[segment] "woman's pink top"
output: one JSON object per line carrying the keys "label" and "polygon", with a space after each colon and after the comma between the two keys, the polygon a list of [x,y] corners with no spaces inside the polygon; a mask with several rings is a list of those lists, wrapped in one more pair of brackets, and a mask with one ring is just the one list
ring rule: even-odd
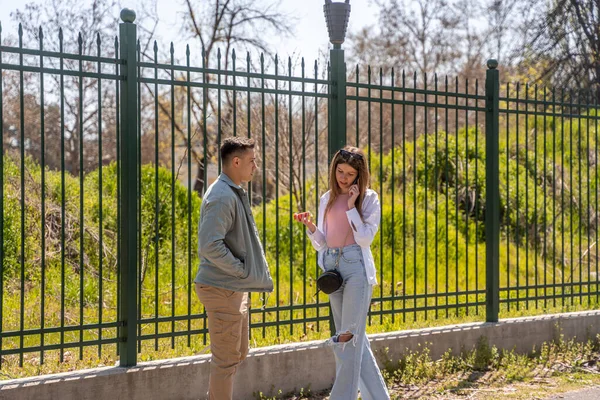
{"label": "woman's pink top", "polygon": [[327,247],[332,248],[344,247],[356,243],[356,242],[352,233],[347,214],[346,214],[349,209],[347,204],[348,202],[348,194],[340,194],[335,201],[331,208],[327,213],[326,218],[327,231],[326,238]]}

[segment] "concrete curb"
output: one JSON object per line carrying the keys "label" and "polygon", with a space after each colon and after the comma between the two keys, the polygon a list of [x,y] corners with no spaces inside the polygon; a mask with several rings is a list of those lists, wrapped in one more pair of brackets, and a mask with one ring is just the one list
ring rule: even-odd
{"label": "concrete curb", "polygon": [[[0,382],[0,400],[54,399],[69,400],[97,400],[205,399],[210,365],[210,355],[204,355],[141,363],[134,368],[107,367]],[[437,359],[450,349],[456,354],[474,347],[481,336],[487,337],[489,344],[502,349],[513,349],[521,353],[526,353],[546,342],[556,339],[561,334],[567,339],[575,338],[581,342],[600,334],[600,311],[580,312],[508,319],[495,323],[473,323],[370,335],[371,346],[381,366],[385,362],[395,362],[408,351],[418,351],[428,346],[432,358]],[[272,396],[280,391],[285,394],[302,388],[317,391],[329,388],[334,381],[335,363],[331,350],[323,347],[321,340],[253,349],[237,374],[234,395],[236,399],[253,399],[258,392]]]}

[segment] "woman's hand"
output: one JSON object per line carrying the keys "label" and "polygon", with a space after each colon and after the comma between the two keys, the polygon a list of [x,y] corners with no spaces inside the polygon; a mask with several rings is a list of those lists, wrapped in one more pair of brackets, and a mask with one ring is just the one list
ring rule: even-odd
{"label": "woman's hand", "polygon": [[306,226],[310,231],[313,234],[316,230],[316,226],[312,221],[312,214],[309,212],[302,212],[300,213],[296,213],[292,216],[296,221],[300,222]]}
{"label": "woman's hand", "polygon": [[360,193],[359,186],[355,184],[351,186],[350,187],[348,192],[349,196],[348,201],[348,206],[349,210],[350,210],[355,207],[355,203]]}

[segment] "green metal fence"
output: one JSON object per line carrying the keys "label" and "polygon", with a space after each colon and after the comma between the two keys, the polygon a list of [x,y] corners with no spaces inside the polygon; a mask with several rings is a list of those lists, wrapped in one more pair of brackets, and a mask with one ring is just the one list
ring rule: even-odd
{"label": "green metal fence", "polygon": [[[2,133],[0,167],[0,269],[0,346],[2,367],[12,363],[23,364],[25,354],[35,353],[42,365],[46,360],[46,354],[53,353],[59,361],[65,361],[65,349],[77,349],[82,355],[84,347],[96,348],[99,355],[104,346],[119,343],[117,328],[124,325],[124,319],[108,309],[122,303],[117,290],[119,273],[117,260],[104,249],[115,241],[114,221],[103,220],[103,213],[97,213],[98,219],[92,221],[86,213],[86,199],[102,210],[116,205],[116,195],[111,197],[104,192],[102,169],[86,177],[84,172],[103,163],[103,140],[118,141],[119,128],[104,130],[101,120],[119,110],[119,104],[104,109],[101,100],[108,86],[119,92],[118,84],[123,80],[121,58],[104,56],[101,52],[101,40],[97,37],[97,51],[93,56],[82,54],[82,42],[80,34],[77,54],[64,53],[62,30],[58,39],[58,51],[46,51],[44,34],[40,27],[37,49],[23,48],[23,30],[19,27],[18,46],[0,46],[0,129]],[[86,88],[87,94],[97,105],[93,119],[85,115],[83,101],[66,105],[65,98],[69,95],[81,100],[84,87],[92,81],[95,86]],[[93,236],[95,245],[85,252],[86,240]],[[79,157],[67,159],[67,151]],[[97,185],[87,185],[92,179]],[[84,141],[87,151],[84,158]]]}
{"label": "green metal fence", "polygon": [[260,167],[249,189],[255,217],[275,284],[272,295],[251,294],[251,339],[255,346],[321,338],[330,331],[328,297],[316,293],[317,257],[292,214],[302,209],[317,212],[319,197],[327,188],[327,159],[345,142],[367,150],[373,187],[379,194],[382,207],[381,225],[372,247],[378,272],[369,318],[369,331],[381,331],[461,320],[497,321],[499,316],[594,307],[598,300],[597,255],[597,110],[595,96],[522,85],[501,86],[496,62],[488,62],[486,81],[411,74],[391,69],[346,68],[342,49],[332,48],[328,67],[297,60],[230,54],[194,54],[187,46],[184,63],[175,59],[176,45],[165,51],[155,44],[150,55],[144,54],[137,40],[134,15],[124,13],[119,36],[104,56],[104,43],[98,35],[95,54],[84,54],[81,36],[76,54],[65,52],[61,33],[57,51],[48,51],[40,28],[37,49],[25,48],[21,29],[16,46],[0,44],[0,152],[0,246],[0,367],[9,370],[34,359],[40,363],[118,357],[122,366],[135,365],[138,360],[202,352],[208,340],[206,316],[191,287],[198,266],[196,232],[202,193],[220,171],[218,148],[224,136],[242,135],[255,138]]}
{"label": "green metal fence", "polygon": [[361,82],[361,70],[356,69],[354,82],[348,82],[349,93],[348,98],[353,127],[349,132],[349,141],[367,149],[373,178],[372,186],[379,193],[383,211],[380,229],[375,244],[380,284],[376,289],[371,313],[382,324],[384,315],[390,315],[392,321],[442,318],[457,315],[479,314],[481,306],[485,306],[485,247],[481,209],[485,160],[481,125],[485,120],[485,99],[476,80],[470,94],[468,81],[463,83],[455,79],[411,75],[401,72],[366,69],[366,82]]}
{"label": "green metal fence", "polygon": [[504,171],[500,170],[501,210],[503,250],[500,254],[502,273],[500,280],[501,302],[505,311],[556,308],[570,309],[579,305],[594,307],[598,302],[598,160],[598,107],[596,94],[586,90],[569,91],[517,84],[504,84],[500,96],[500,159],[507,160]]}

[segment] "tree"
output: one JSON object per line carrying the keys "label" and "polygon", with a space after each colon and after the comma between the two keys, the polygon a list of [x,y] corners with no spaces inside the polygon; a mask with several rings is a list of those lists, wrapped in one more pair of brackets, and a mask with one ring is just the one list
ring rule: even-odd
{"label": "tree", "polygon": [[533,65],[539,68],[541,72],[542,80],[553,85],[576,88],[587,88],[594,87],[600,95],[600,28],[600,2],[589,0],[557,0],[548,5],[538,0],[536,7],[546,7],[545,11],[541,13],[534,19],[530,33],[523,42],[526,50],[520,61],[523,69]]}
{"label": "tree", "polygon": [[[293,19],[278,11],[279,1],[269,3],[249,0],[213,0],[207,1],[185,0],[186,11],[184,15],[183,33],[199,43],[203,51],[201,61],[202,65],[214,67],[217,62],[224,71],[230,69],[233,61],[232,56],[236,45],[240,47],[236,50],[259,51],[270,55],[265,38],[269,35],[286,35],[291,34]],[[219,133],[223,135],[231,134],[234,128],[233,113],[234,107],[231,91],[224,91],[224,99],[219,102],[212,90],[205,93],[190,90],[193,132],[205,132],[213,145],[203,142],[203,135],[196,135],[193,143],[188,143],[184,126],[176,124],[179,141],[183,143],[180,147],[191,147],[191,153],[198,172],[195,188],[198,193],[202,194],[204,185],[203,178],[205,167],[204,159],[205,145],[207,158],[216,158],[215,139]],[[161,102],[158,107],[169,119],[173,119],[168,102]],[[216,75],[207,74],[203,77],[208,83],[217,79]],[[231,84],[233,77],[224,75],[222,83]],[[173,79],[185,79],[184,74]],[[224,49],[221,53],[220,46]],[[221,127],[221,132],[216,131]],[[246,61],[240,57],[241,61]]]}
{"label": "tree", "polygon": [[490,0],[486,7],[486,21],[489,28],[490,47],[490,56],[495,57],[500,63],[504,63],[504,55],[510,52],[509,43],[511,32],[514,32],[516,27],[514,21],[518,14],[518,10],[521,0]]}
{"label": "tree", "polygon": [[238,50],[257,50],[271,55],[265,39],[269,34],[284,35],[291,34],[293,18],[283,14],[278,11],[280,0],[269,3],[252,0],[212,0],[208,1],[185,0],[186,12],[185,30],[195,39],[199,40],[201,45],[205,52],[206,63],[209,63],[219,45],[223,45],[225,58],[224,67],[228,68],[232,49],[238,44]]}
{"label": "tree", "polygon": [[[62,152],[61,137],[64,137],[64,153],[65,169],[73,174],[79,174],[81,164],[84,170],[96,169],[99,164],[116,159],[116,116],[114,83],[105,82],[99,95],[97,79],[44,74],[45,97],[43,106],[41,102],[41,78],[39,74],[27,74],[26,85],[23,89],[25,97],[30,98],[24,111],[29,126],[26,132],[29,153],[38,159],[41,151],[40,136],[32,133],[41,131],[40,107],[44,107],[46,148],[47,166],[53,169],[61,168],[60,156]],[[115,33],[117,29],[118,4],[113,0],[95,0],[91,3],[83,3],[73,0],[52,0],[44,3],[27,3],[22,10],[18,10],[10,16],[22,25],[22,40],[25,47],[37,49],[43,46],[43,50],[95,56],[100,55],[111,58],[115,55]],[[83,72],[97,72],[97,63],[85,61],[80,64],[76,60],[44,57],[44,66],[59,69],[62,60],[65,70],[77,70],[81,68]],[[103,132],[103,160],[98,160],[100,148],[97,144],[100,130]],[[102,72],[115,73],[106,63]],[[60,117],[62,100],[64,104],[64,121]],[[14,106],[18,109],[18,97],[14,97]],[[102,106],[102,121],[100,121],[98,110]],[[64,129],[64,136],[60,127],[61,122]]]}
{"label": "tree", "polygon": [[[64,120],[58,119],[56,128],[59,132],[56,138],[50,130],[51,126],[46,120],[45,129],[47,166],[53,169],[61,168],[61,123],[64,130],[64,153],[65,169],[72,174],[79,174],[81,164],[84,171],[92,170],[103,164],[116,160],[117,148],[117,132],[116,87],[118,80],[103,80],[100,86],[98,79],[66,75],[62,77],[58,74],[44,74],[45,93],[44,106],[46,114],[56,110],[61,113],[61,101],[64,102]],[[42,3],[32,2],[10,15],[14,20],[21,23],[23,31],[22,40],[25,47],[36,49],[43,45],[44,50],[91,56],[98,56],[113,59],[118,48],[119,3],[115,0],[94,0],[82,3],[75,0],[52,0]],[[25,79],[29,87],[24,92],[36,98],[38,106],[24,110],[30,127],[26,130],[29,141],[28,150],[34,157],[39,158],[40,138],[28,132],[40,132],[39,116],[41,79],[39,74],[28,74]],[[155,1],[139,3],[136,22],[141,40],[140,46],[143,52],[151,46],[158,22]],[[64,58],[64,69],[78,71],[80,67],[84,73],[98,73],[98,63],[94,61],[82,61],[81,66],[77,60]],[[44,67],[60,69],[60,57],[44,57]],[[104,74],[115,74],[116,69],[113,63],[102,63],[99,70]],[[102,132],[102,149],[99,140],[99,133]],[[31,125],[37,117],[38,125]],[[45,118],[54,118],[49,113]],[[39,64],[39,57],[34,60]]]}
{"label": "tree", "polygon": [[355,50],[350,57],[358,62],[388,67],[394,66],[406,69],[408,71],[418,71],[420,75],[455,71],[457,62],[461,56],[461,37],[458,30],[461,24],[457,11],[453,3],[446,0],[414,0],[408,2],[404,0],[394,0],[388,1],[376,0],[375,4],[379,7],[379,16],[378,31],[375,35],[371,32],[372,28],[365,28],[357,34],[351,34],[350,39],[355,45]]}
{"label": "tree", "polygon": [[[418,0],[376,0],[375,3],[379,10],[379,20],[376,27],[369,27],[349,36],[354,48],[350,55],[350,60],[358,65],[353,80],[358,72],[360,82],[390,85],[394,75],[394,86],[432,90],[436,87],[441,91],[446,89],[469,93],[482,92],[485,61],[488,57],[486,47],[491,27],[485,25],[486,8],[475,0],[436,0],[432,1]],[[434,129],[437,116],[433,106],[423,109],[407,107],[394,114],[395,128],[402,126],[404,132],[408,132],[403,139],[411,140],[426,132]],[[356,112],[362,122],[370,118],[372,127],[381,124],[383,131],[391,131],[391,106],[363,103]],[[368,142],[385,152],[395,145],[389,135],[385,135],[381,144],[376,134],[370,142],[367,124],[361,123],[359,129],[360,143]],[[452,118],[447,129],[452,129],[465,123],[468,116],[471,127],[475,123],[476,113],[467,114],[460,112],[458,118]],[[424,102],[427,98],[422,93],[407,94],[408,101]],[[372,88],[371,96],[391,97],[389,91]],[[349,121],[350,129],[356,129],[354,121]],[[362,95],[367,96],[367,89],[361,89]],[[461,75],[459,79],[451,75]],[[472,99],[464,101],[475,103]],[[393,75],[390,67],[394,67]]]}
{"label": "tree", "polygon": [[461,63],[460,75],[467,77],[472,81],[483,76],[482,71],[483,60],[490,57],[489,52],[487,55],[485,49],[489,36],[489,31],[484,28],[478,28],[476,21],[480,21],[483,13],[484,8],[478,0],[460,0],[455,3],[455,8],[458,18],[461,22],[461,30],[460,35],[462,43],[460,65]]}

